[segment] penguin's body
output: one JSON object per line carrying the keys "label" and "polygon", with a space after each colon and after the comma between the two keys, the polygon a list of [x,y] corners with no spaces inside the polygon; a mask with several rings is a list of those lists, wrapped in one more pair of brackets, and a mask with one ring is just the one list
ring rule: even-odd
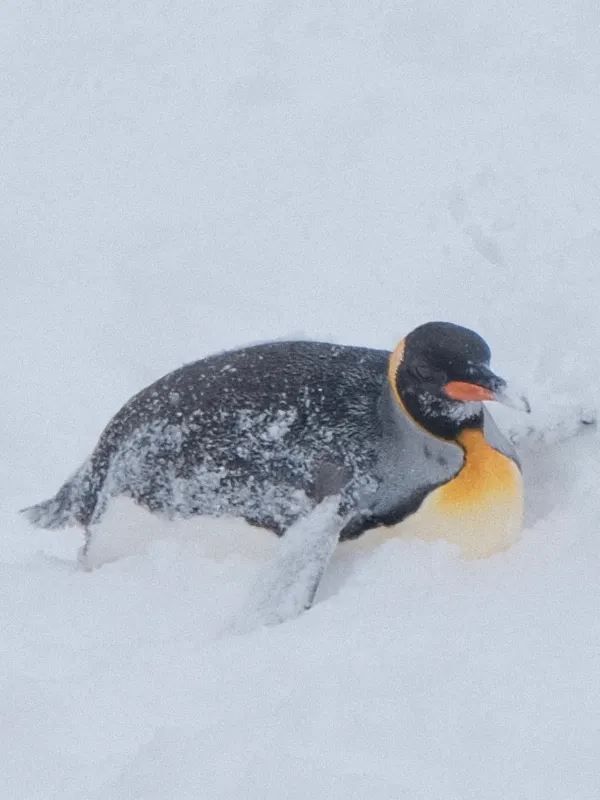
{"label": "penguin's body", "polygon": [[[497,429],[480,399],[492,399],[492,381],[505,385],[486,368],[490,352],[478,335],[448,323],[428,323],[410,334],[391,356],[386,351],[313,342],[274,342],[216,355],[179,368],[134,396],[110,421],[90,458],[52,499],[25,510],[30,520],[45,528],[79,523],[90,537],[113,497],[127,495],[153,512],[172,517],[231,515],[281,534],[328,495],[340,493],[341,539],[355,538],[369,529],[385,526],[390,532],[409,531],[426,538],[448,538],[459,543],[468,555],[484,555],[509,545],[519,532],[523,500],[521,478],[513,448]],[[441,358],[448,362],[439,388]],[[478,388],[472,399],[464,386]]]}

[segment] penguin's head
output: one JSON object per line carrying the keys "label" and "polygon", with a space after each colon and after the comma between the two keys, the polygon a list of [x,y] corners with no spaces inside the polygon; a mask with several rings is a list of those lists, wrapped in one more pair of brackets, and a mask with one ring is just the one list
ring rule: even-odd
{"label": "penguin's head", "polygon": [[390,358],[389,379],[394,396],[402,408],[417,422],[433,434],[445,439],[453,439],[465,428],[477,428],[483,425],[483,412],[482,401],[494,400],[529,411],[529,405],[524,397],[513,398],[508,392],[506,382],[489,368],[491,354],[488,345],[478,334],[466,328],[447,322],[431,322],[420,326],[405,337]]}

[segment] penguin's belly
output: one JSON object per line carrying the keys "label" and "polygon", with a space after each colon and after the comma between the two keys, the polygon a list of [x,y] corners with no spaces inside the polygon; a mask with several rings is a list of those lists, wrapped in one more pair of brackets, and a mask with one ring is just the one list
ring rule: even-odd
{"label": "penguin's belly", "polygon": [[458,545],[463,555],[469,558],[482,558],[508,548],[518,539],[522,527],[523,511],[523,485],[520,470],[511,459],[492,448],[485,439],[482,431],[466,430],[459,436],[458,441],[465,452],[464,465],[455,478],[434,490],[427,496],[416,513],[386,531],[388,536],[410,536],[428,540],[443,539]]}

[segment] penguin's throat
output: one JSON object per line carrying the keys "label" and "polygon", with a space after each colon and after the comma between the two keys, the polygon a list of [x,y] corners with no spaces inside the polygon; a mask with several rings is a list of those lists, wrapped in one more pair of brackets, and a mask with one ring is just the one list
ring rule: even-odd
{"label": "penguin's throat", "polygon": [[396,395],[404,411],[419,425],[436,437],[448,440],[457,441],[464,430],[482,430],[484,421],[483,414],[483,405],[479,402],[455,402],[426,391],[417,391],[411,388],[403,391],[401,386]]}
{"label": "penguin's throat", "polygon": [[471,401],[464,402],[447,400],[446,398],[426,392],[420,392],[415,400],[421,417],[435,421],[439,416],[450,422],[456,423],[459,429],[465,426],[472,428],[477,427],[479,422],[483,423],[482,417],[483,411],[481,402]]}
{"label": "penguin's throat", "polygon": [[465,429],[457,436],[457,442],[465,453],[463,466],[456,477],[443,486],[439,494],[439,501],[444,506],[445,514],[460,513],[466,508],[478,508],[490,504],[501,504],[506,498],[514,495],[516,482],[520,485],[520,472],[512,460],[493,448],[485,438],[482,429]]}

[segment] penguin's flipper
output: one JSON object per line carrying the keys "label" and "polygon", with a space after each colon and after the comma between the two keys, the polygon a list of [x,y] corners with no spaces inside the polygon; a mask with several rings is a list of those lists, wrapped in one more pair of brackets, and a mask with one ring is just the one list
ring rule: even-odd
{"label": "penguin's flipper", "polygon": [[340,497],[336,495],[325,498],[308,514],[293,524],[281,539],[278,552],[274,559],[261,570],[249,594],[244,608],[233,626],[236,632],[244,632],[266,625],[276,624],[295,617],[311,606],[323,575],[336,546],[345,520],[339,513]]}

